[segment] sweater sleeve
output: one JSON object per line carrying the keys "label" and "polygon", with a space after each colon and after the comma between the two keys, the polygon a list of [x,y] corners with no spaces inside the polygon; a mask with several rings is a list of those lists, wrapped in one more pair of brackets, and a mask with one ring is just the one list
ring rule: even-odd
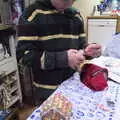
{"label": "sweater sleeve", "polygon": [[84,27],[84,21],[82,16],[81,16],[80,12],[77,12],[76,16],[78,21],[79,29],[79,40],[78,45],[79,43],[79,49],[84,49],[87,45],[86,32],[85,34]]}
{"label": "sweater sleeve", "polygon": [[58,52],[52,52],[44,51],[42,55],[40,60],[41,64],[41,68],[44,69],[49,69],[60,68],[64,68],[68,67],[68,61],[67,52],[66,51]]}
{"label": "sweater sleeve", "polygon": [[20,41],[18,42],[17,51],[17,58],[19,62],[21,60],[23,64],[33,66],[31,65],[38,64],[40,68],[40,69],[47,70],[45,69],[50,70],[57,68],[64,68],[68,67],[67,51],[57,52],[41,51],[43,50],[39,51],[38,52],[35,48],[34,50],[34,46],[28,42],[24,42]]}

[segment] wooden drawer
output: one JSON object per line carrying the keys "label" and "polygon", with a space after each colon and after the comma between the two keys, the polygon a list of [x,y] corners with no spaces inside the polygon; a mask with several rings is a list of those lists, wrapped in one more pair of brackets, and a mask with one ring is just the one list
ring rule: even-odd
{"label": "wooden drawer", "polygon": [[109,26],[107,27],[112,26],[116,25],[117,21],[117,19],[90,19],[88,23],[88,25],[95,26],[102,27]]}

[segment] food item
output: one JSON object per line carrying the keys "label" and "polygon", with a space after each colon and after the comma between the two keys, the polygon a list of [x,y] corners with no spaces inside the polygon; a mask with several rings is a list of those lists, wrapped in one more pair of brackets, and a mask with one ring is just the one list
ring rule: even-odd
{"label": "food item", "polygon": [[72,114],[72,103],[61,94],[59,93],[56,94],[47,99],[40,107],[42,111],[40,115],[42,118],[42,120],[69,120]]}
{"label": "food item", "polygon": [[60,112],[53,109],[52,109],[48,111],[42,116],[42,120],[67,120],[65,118]]}

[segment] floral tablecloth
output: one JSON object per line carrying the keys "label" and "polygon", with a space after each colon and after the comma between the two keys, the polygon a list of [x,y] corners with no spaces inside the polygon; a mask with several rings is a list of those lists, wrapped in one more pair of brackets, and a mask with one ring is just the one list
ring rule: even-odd
{"label": "floral tablecloth", "polygon": [[[120,85],[114,82],[110,81],[108,81],[109,86],[106,90],[98,92],[93,91],[88,88],[83,84],[80,81],[79,73],[76,72],[72,77],[63,82],[53,94],[60,93],[66,97],[71,103],[72,101],[72,110],[73,116],[72,114],[71,120],[120,120]],[[41,110],[39,106],[27,119],[28,120],[41,120],[40,114]]]}

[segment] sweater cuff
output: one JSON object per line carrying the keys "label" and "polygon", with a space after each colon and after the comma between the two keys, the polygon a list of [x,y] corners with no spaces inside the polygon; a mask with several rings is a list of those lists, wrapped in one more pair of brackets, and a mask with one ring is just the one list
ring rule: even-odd
{"label": "sweater cuff", "polygon": [[66,51],[62,51],[64,52],[56,52],[55,58],[56,62],[56,68],[64,68],[68,67],[68,56]]}

